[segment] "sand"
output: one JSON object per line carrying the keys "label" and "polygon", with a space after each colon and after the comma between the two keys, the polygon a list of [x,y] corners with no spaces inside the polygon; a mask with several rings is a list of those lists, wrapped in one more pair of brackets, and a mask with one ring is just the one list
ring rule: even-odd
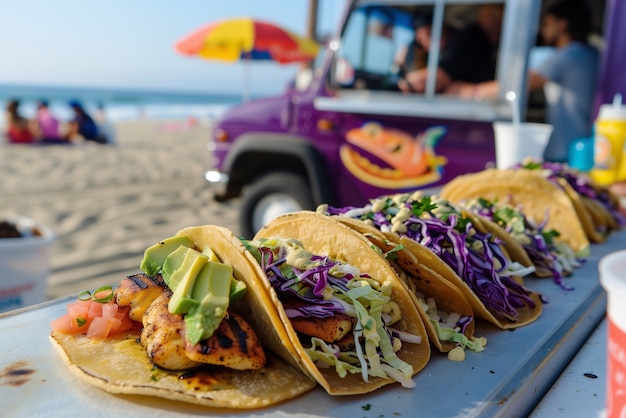
{"label": "sand", "polygon": [[183,120],[157,121],[153,120],[136,120],[116,123],[116,146],[88,144],[77,146],[0,146],[0,189],[1,195],[0,216],[17,214],[33,218],[50,228],[57,235],[51,253],[51,271],[47,284],[47,299],[53,299],[76,294],[80,291],[117,283],[126,275],[138,272],[144,249],[188,226],[206,224],[222,225],[238,233],[237,219],[238,213],[237,203],[218,204],[212,199],[213,194],[203,177],[211,156],[206,147],[211,127],[210,121],[199,121],[196,125]]}

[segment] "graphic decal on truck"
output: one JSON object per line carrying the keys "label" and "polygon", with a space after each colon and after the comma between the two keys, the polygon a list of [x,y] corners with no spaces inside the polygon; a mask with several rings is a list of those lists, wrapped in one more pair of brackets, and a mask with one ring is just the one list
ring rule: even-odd
{"label": "graphic decal on truck", "polygon": [[382,188],[393,189],[399,189],[423,186],[437,182],[441,178],[443,167],[447,162],[446,157],[435,155],[435,147],[440,138],[445,134],[445,128],[440,126],[432,127],[414,137],[403,131],[383,127],[379,122],[367,122],[363,126],[349,130],[346,135],[346,143],[340,147],[340,155],[342,162],[349,172],[365,183]]}

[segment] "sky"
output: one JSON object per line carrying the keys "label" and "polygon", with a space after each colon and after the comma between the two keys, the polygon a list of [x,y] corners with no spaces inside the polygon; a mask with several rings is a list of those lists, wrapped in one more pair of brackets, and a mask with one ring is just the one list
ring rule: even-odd
{"label": "sky", "polygon": [[[305,35],[307,26],[309,0],[30,0],[0,0],[0,84],[24,84],[194,91],[206,93],[240,91],[244,83],[244,66],[240,63],[232,64],[183,56],[174,51],[176,41],[210,22],[237,17],[251,17],[276,23],[298,34]],[[256,62],[249,69],[249,84],[252,93],[271,93],[282,90],[295,72],[295,66]],[[318,21],[318,34],[333,32],[343,9],[344,0],[319,0]]]}

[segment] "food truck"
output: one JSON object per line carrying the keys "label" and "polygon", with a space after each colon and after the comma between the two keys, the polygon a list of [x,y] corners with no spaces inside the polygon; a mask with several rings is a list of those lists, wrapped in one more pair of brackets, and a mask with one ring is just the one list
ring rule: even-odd
{"label": "food truck", "polygon": [[[385,194],[438,186],[463,173],[478,171],[495,162],[493,121],[511,121],[513,109],[504,94],[514,91],[521,106],[523,121],[545,122],[545,96],[527,93],[526,72],[539,60],[546,49],[537,46],[538,31],[543,8],[551,4],[549,0],[503,0],[497,1],[435,0],[355,0],[348,2],[339,26],[314,64],[311,80],[305,87],[289,89],[282,95],[245,103],[226,112],[216,123],[208,146],[212,161],[205,177],[215,188],[218,202],[241,197],[241,230],[247,237],[277,214],[327,203],[341,206],[361,204],[371,198]],[[479,8],[486,3],[502,3],[504,10],[497,53],[496,79],[500,86],[498,97],[491,99],[476,97],[468,99],[438,92],[434,77],[444,28],[460,29],[474,21]],[[589,1],[593,9],[594,41],[602,50],[600,75],[597,87],[597,103],[608,103],[617,92],[626,92],[626,80],[616,52],[621,34],[620,19],[626,16],[626,9],[618,0]],[[405,94],[397,88],[398,72],[394,60],[398,50],[413,38],[413,17],[423,13],[432,19],[431,48],[427,63],[428,75],[424,93]]]}

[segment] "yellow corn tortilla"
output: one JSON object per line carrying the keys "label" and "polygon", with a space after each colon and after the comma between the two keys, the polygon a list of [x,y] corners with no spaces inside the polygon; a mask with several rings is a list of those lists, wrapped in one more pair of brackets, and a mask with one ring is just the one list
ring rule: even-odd
{"label": "yellow corn tortilla", "polygon": [[[306,250],[315,254],[324,255],[347,263],[370,275],[374,279],[381,282],[392,280],[392,299],[400,306],[402,319],[397,323],[393,327],[423,338],[420,344],[403,343],[402,348],[397,354],[399,358],[411,365],[415,374],[424,368],[429,360],[431,351],[425,326],[408,290],[381,254],[372,248],[372,244],[364,237],[349,228],[326,217],[312,212],[304,211],[280,216],[257,232],[253,239],[279,237],[296,239],[301,242]],[[342,378],[335,372],[334,368],[318,368],[307,354],[289,320],[279,299],[253,255],[246,251],[246,256],[266,282],[265,288],[270,292],[299,358],[304,364],[305,368],[330,395],[348,395],[368,393],[388,384],[396,383],[395,380],[369,376],[367,383],[360,374],[349,374]]]}
{"label": "yellow corn tortilla", "polygon": [[[469,302],[459,289],[444,278],[429,266],[428,253],[433,254],[430,250],[423,246],[416,243],[394,253],[398,255],[397,264],[407,276],[408,283],[406,283],[423,320],[431,343],[441,352],[448,352],[459,344],[439,340],[434,327],[431,323],[427,314],[421,307],[414,292],[418,291],[428,296],[435,298],[438,308],[446,312],[457,312],[463,317],[471,317],[472,321],[467,326],[464,333],[470,340],[474,340],[474,332],[475,326],[474,313]],[[387,252],[395,248],[398,244],[374,227],[360,220],[341,216],[330,216],[335,220],[362,234],[374,244],[383,251]],[[400,237],[395,235],[394,239],[398,242]]]}
{"label": "yellow corn tortilla", "polygon": [[113,394],[147,395],[170,400],[202,405],[209,407],[248,409],[265,407],[297,396],[313,388],[315,383],[296,368],[275,356],[268,355],[268,362],[263,369],[242,372],[223,368],[193,374],[187,379],[179,379],[183,372],[171,372],[154,367],[148,358],[144,349],[137,341],[140,333],[130,333],[100,341],[81,336],[68,335],[54,331],[49,338],[70,369],[80,380]]}
{"label": "yellow corn tortilla", "polygon": [[559,239],[565,242],[578,254],[587,254],[589,250],[589,241],[581,220],[571,199],[563,189],[553,184],[538,173],[531,170],[510,170],[488,169],[481,172],[459,176],[444,186],[440,192],[440,196],[454,203],[469,199],[483,198],[497,201],[519,207],[529,219],[537,224],[541,224],[547,220],[547,229],[554,229],[560,233]]}
{"label": "yellow corn tortilla", "polygon": [[595,222],[602,222],[600,218],[594,218],[590,212],[588,206],[585,205],[581,196],[568,184],[566,180],[559,178],[557,181],[571,201],[585,233],[590,242],[595,243],[603,243],[606,239],[606,235],[599,230],[600,225]]}
{"label": "yellow corn tortilla", "polygon": [[598,231],[603,234],[607,234],[614,230],[619,229],[618,221],[597,201],[585,196],[581,196],[581,201],[583,205],[587,210]]}
{"label": "yellow corn tortilla", "polygon": [[[208,366],[202,372],[192,368],[188,371],[169,371],[158,368],[150,362],[145,350],[137,340],[140,336],[138,331],[102,340],[91,339],[84,336],[75,336],[52,332],[49,338],[71,370],[80,379],[111,393],[145,395],[219,408],[251,409],[265,407],[297,396],[316,387],[315,381],[305,374],[293,353],[288,336],[277,314],[275,306],[260,287],[258,277],[245,258],[216,226],[203,226],[184,229],[177,234],[187,236],[200,251],[210,247],[222,263],[232,265],[234,277],[247,285],[245,296],[232,307],[248,321],[261,341],[268,361],[262,369],[241,371],[217,366]],[[184,379],[178,378],[184,374],[191,376]]]}

